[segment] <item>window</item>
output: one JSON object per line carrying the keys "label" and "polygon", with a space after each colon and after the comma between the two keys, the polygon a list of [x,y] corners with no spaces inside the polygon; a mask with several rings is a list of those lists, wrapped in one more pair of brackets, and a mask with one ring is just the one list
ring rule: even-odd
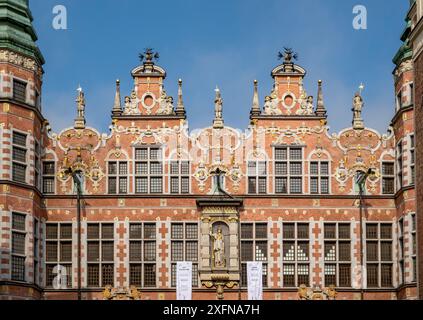
{"label": "window", "polygon": [[132,223],[129,227],[129,262],[130,270],[129,279],[130,285],[141,287],[156,287],[156,223]]}
{"label": "window", "polygon": [[190,191],[190,161],[170,161],[170,192],[173,194],[188,194]]}
{"label": "window", "polygon": [[267,194],[267,161],[248,161],[248,194]]}
{"label": "window", "polygon": [[398,233],[399,256],[399,267],[400,283],[404,284],[405,282],[405,260],[404,262],[405,257],[404,238],[404,220],[405,219],[401,218],[398,223],[399,230]]}
{"label": "window", "polygon": [[401,189],[403,186],[403,150],[402,141],[400,141],[397,146],[397,179],[398,189]]}
{"label": "window", "polygon": [[55,192],[55,162],[50,161],[46,161],[44,162],[43,163],[43,181],[42,186],[43,184],[42,190],[44,194],[54,194]]}
{"label": "window", "polygon": [[394,163],[392,162],[383,162],[382,165],[382,193],[385,194],[394,194],[395,192],[395,176]]}
{"label": "window", "polygon": [[114,283],[114,223],[89,223],[87,226],[87,269],[88,273],[87,280],[88,287],[104,287],[109,285],[113,287]]}
{"label": "window", "polygon": [[68,288],[72,288],[72,223],[48,223],[46,227],[46,283],[47,287],[53,287],[53,283],[54,279],[58,274],[57,266],[62,266],[66,271],[66,284]]}
{"label": "window", "polygon": [[393,269],[393,253],[392,224],[386,223],[370,223],[366,225],[366,250],[367,272],[367,286],[370,288],[385,288],[393,286],[393,277],[392,273]]}
{"label": "window", "polygon": [[17,132],[13,132],[12,145],[12,180],[16,182],[26,183],[27,153],[27,135]]}
{"label": "window", "polygon": [[279,148],[275,148],[275,192],[281,194],[302,194],[303,174],[303,152],[302,148],[285,147],[283,148],[277,147]]}
{"label": "window", "polygon": [[40,245],[39,238],[40,238],[39,221],[35,218],[34,217],[33,226],[33,258],[34,256],[33,273],[34,283],[39,285],[39,258],[40,260],[39,251],[39,243]]}
{"label": "window", "polygon": [[12,213],[12,253],[11,276],[12,280],[24,282],[26,278],[25,275],[26,267],[25,269],[26,253],[26,215],[17,213]]}
{"label": "window", "polygon": [[409,149],[410,155],[410,185],[414,185],[415,183],[415,142],[415,137],[414,135],[410,135],[410,151]]}
{"label": "window", "polygon": [[157,193],[162,193],[163,189],[163,174],[162,153],[160,148],[136,148],[135,151],[135,192],[140,194]]}
{"label": "window", "polygon": [[268,240],[267,223],[241,223],[241,286],[247,287],[247,262],[257,261],[263,263],[263,286],[267,287],[268,283],[267,275],[268,273]]}
{"label": "window", "polygon": [[128,163],[123,161],[108,162],[108,194],[124,194],[128,193]]}
{"label": "window", "polygon": [[416,214],[412,214],[411,217],[411,227],[412,247],[412,255],[411,253],[412,258],[413,278],[412,282],[416,282],[417,280],[417,242],[416,227],[417,229],[416,220]]}
{"label": "window", "polygon": [[402,107],[402,88],[399,93],[398,93],[396,98],[397,110],[401,109]]}
{"label": "window", "polygon": [[27,85],[25,82],[18,80],[14,79],[13,82],[13,99],[19,102],[25,103],[26,101],[26,91]]}
{"label": "window", "polygon": [[284,223],[282,233],[282,263],[283,285],[284,288],[296,288],[302,285],[310,286],[310,252],[309,229],[309,223]]}
{"label": "window", "polygon": [[192,283],[193,287],[198,287],[199,285],[198,263],[199,259],[198,254],[198,223],[172,223],[171,228],[171,283],[172,287],[176,287],[176,272],[177,262],[181,262],[185,261],[192,262]]}
{"label": "window", "polygon": [[325,264],[324,266],[325,286],[327,287],[331,286],[340,287],[351,287],[351,227],[349,223],[324,223],[324,260]]}
{"label": "window", "polygon": [[330,176],[329,169],[329,162],[323,161],[318,162],[314,161],[310,163],[310,194],[329,194],[329,183],[330,179],[329,174]]}
{"label": "window", "polygon": [[34,186],[38,189],[40,190],[41,182],[41,173],[40,175],[41,167],[40,157],[41,151],[40,144],[36,141],[35,140],[34,149]]}

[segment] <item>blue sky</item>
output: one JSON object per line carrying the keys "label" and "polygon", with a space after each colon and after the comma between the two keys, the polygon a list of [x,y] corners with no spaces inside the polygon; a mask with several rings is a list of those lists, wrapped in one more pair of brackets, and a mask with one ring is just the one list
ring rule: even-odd
{"label": "blue sky", "polygon": [[[139,64],[138,55],[145,47],[152,47],[161,53],[159,65],[165,68],[168,75],[165,85],[168,94],[177,97],[177,78],[184,79],[184,100],[191,129],[209,126],[213,118],[214,89],[217,85],[222,89],[225,124],[239,128],[246,128],[252,100],[253,80],[258,79],[261,103],[270,91],[272,83],[270,72],[278,63],[277,52],[285,46],[292,47],[299,53],[299,64],[307,70],[305,85],[308,94],[316,96],[318,79],[324,80],[324,94],[331,130],[336,131],[351,125],[351,108],[353,95],[362,81],[366,87],[364,93],[365,105],[364,116],[366,125],[385,132],[394,113],[393,70],[392,58],[401,44],[399,37],[405,26],[404,18],[408,8],[408,0],[383,1],[379,0],[298,0],[173,0],[169,1],[135,0],[29,0],[39,38],[38,44],[46,59],[43,98],[43,111],[56,131],[71,126],[75,115],[76,88],[81,84],[87,99],[87,122],[105,133],[109,124],[115,89],[115,79],[120,78],[122,85],[122,96],[129,95],[132,88],[131,70]],[[352,28],[353,7],[358,4],[365,5],[368,11],[368,30],[358,31]],[[68,15],[68,30],[56,30],[52,28],[53,7],[59,4],[66,6]]]}

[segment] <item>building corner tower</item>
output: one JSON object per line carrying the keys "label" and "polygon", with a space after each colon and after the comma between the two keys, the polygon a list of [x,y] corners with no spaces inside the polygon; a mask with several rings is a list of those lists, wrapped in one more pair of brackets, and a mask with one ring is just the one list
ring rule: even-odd
{"label": "building corner tower", "polygon": [[42,241],[44,217],[42,212],[41,173],[40,161],[42,154],[44,118],[41,113],[41,93],[44,58],[36,44],[37,36],[32,25],[33,20],[29,7],[28,0],[0,0],[0,166],[0,299],[39,299],[42,294],[43,279],[42,258]]}

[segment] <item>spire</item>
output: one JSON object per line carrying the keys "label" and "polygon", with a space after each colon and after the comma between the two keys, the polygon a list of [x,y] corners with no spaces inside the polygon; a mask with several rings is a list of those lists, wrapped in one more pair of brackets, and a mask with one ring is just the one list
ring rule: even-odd
{"label": "spire", "polygon": [[252,108],[250,114],[251,117],[259,116],[261,112],[259,103],[258,86],[258,81],[256,80],[254,80],[254,91]]}
{"label": "spire", "polygon": [[85,96],[83,91],[81,87],[79,86],[77,90],[78,94],[76,101],[77,105],[77,116],[74,123],[74,128],[77,129],[85,129],[86,120],[85,119]]}
{"label": "spire", "polygon": [[176,114],[177,116],[186,117],[186,113],[183,101],[182,80],[183,79],[179,79],[178,82],[178,101],[176,110]]}
{"label": "spire", "polygon": [[116,90],[114,104],[112,111],[112,116],[117,116],[121,115],[122,111],[121,102],[120,83],[120,80],[116,80]]}
{"label": "spire", "polygon": [[316,115],[320,117],[325,117],[327,116],[327,112],[324,104],[322,86],[322,80],[319,80],[318,83],[318,95],[317,100]]}
{"label": "spire", "polygon": [[213,128],[218,129],[222,129],[224,126],[223,118],[222,114],[223,108],[223,99],[222,99],[220,90],[216,85],[215,94],[215,117],[213,123]]}
{"label": "spire", "polygon": [[29,8],[28,0],[0,0],[0,48],[3,49],[10,50],[18,54],[35,59],[38,65],[43,65],[45,61],[36,43],[38,39],[36,33],[32,24],[33,18]]}

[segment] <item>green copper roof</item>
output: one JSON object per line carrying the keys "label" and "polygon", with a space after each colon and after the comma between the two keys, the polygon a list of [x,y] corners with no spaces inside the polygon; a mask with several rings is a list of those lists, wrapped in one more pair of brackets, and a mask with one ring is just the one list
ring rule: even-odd
{"label": "green copper roof", "polygon": [[32,24],[33,18],[29,8],[28,0],[0,0],[0,48],[5,49],[9,49],[33,58],[37,60],[42,65],[45,61],[39,49],[36,44],[37,36]]}

